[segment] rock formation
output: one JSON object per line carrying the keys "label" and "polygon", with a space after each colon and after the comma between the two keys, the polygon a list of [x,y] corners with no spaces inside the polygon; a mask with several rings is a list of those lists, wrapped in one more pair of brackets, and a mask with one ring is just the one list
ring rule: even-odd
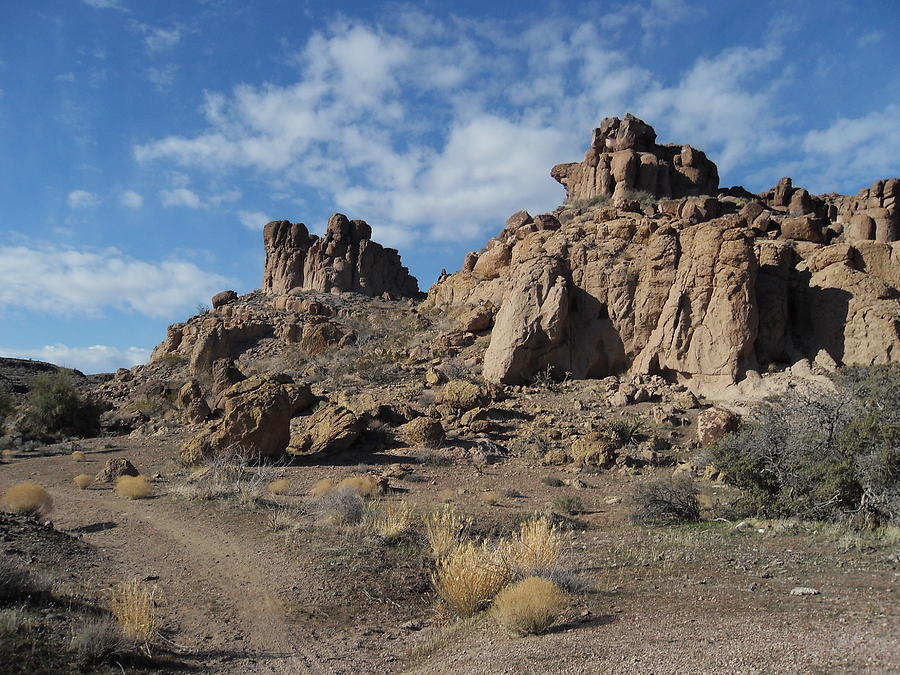
{"label": "rock formation", "polygon": [[567,201],[573,202],[601,197],[623,196],[636,191],[645,192],[658,197],[675,198],[700,195],[713,195],[717,193],[719,179],[716,165],[706,157],[704,153],[688,145],[657,145],[655,131],[650,125],[627,113],[623,121],[616,117],[603,119],[599,128],[594,130],[591,145],[581,163],[560,164],[552,168],[551,175],[566,188]]}
{"label": "rock formation", "polygon": [[263,291],[273,294],[282,294],[296,288],[329,292],[355,292],[371,297],[416,298],[420,296],[417,282],[402,265],[397,249],[385,248],[371,240],[371,227],[363,220],[349,220],[343,214],[334,214],[329,219],[325,236],[310,235],[304,224],[285,221],[272,221],[264,227],[264,241],[266,257],[263,279]]}
{"label": "rock formation", "polygon": [[[793,188],[788,178],[758,197],[736,187],[708,197],[717,184],[714,165],[700,152],[686,146],[676,155],[665,155],[672,146],[656,146],[653,128],[630,116],[603,120],[583,164],[554,166],[553,175],[566,185],[569,201],[551,214],[532,217],[524,211],[514,214],[481,254],[469,253],[460,272],[441,278],[430,291],[425,307],[457,318],[497,308],[478,325],[493,326],[482,373],[491,382],[521,385],[549,367],[587,379],[615,374],[660,375],[705,393],[738,381],[749,371],[810,359],[825,365],[882,363],[900,360],[900,246],[897,242],[897,179],[881,181],[853,198],[836,195],[815,196]],[[628,191],[637,188],[659,195],[697,195],[638,203]],[[578,200],[611,193],[614,199],[591,205]],[[655,167],[655,172],[619,171],[619,166]],[[600,172],[609,160],[610,174]],[[697,169],[676,177],[686,167]]]}

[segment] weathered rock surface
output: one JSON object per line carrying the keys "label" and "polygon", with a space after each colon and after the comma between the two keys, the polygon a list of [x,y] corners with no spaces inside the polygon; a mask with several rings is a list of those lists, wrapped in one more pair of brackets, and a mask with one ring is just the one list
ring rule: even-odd
{"label": "weathered rock surface", "polygon": [[94,478],[95,482],[109,483],[113,482],[122,475],[133,476],[138,476],[139,472],[130,461],[123,457],[117,457],[108,460],[101,471]]}
{"label": "weathered rock surface", "polygon": [[349,449],[358,439],[367,425],[364,417],[343,406],[331,404],[323,404],[310,416],[305,421],[305,431],[291,439],[291,452],[297,454],[308,454],[319,453],[330,454]]}
{"label": "weathered rock surface", "polygon": [[412,446],[422,446],[430,448],[435,448],[440,447],[445,438],[445,433],[440,421],[425,416],[416,418],[400,427],[400,431],[404,439]]}
{"label": "weathered rock surface", "polygon": [[726,434],[738,430],[740,423],[740,418],[732,412],[724,408],[718,407],[711,407],[700,412],[697,418],[696,430],[698,442],[704,446],[711,444]]}
{"label": "weathered rock surface", "polygon": [[600,197],[625,196],[630,192],[641,191],[655,196],[676,198],[697,195],[716,195],[719,179],[716,165],[700,151],[687,145],[657,145],[655,130],[649,125],[628,113],[623,120],[616,117],[603,119],[593,134],[591,145],[581,163],[568,163],[554,166],[550,174],[566,188],[567,201],[572,202]]}
{"label": "weathered rock surface", "polygon": [[261,458],[280,457],[290,442],[290,419],[310,407],[315,400],[308,385],[294,383],[290,377],[283,375],[267,376],[254,376],[233,385],[222,394],[224,413],[222,418],[187,441],[182,449],[182,458],[190,464],[232,448],[239,448]]}
{"label": "weathered rock surface", "polygon": [[272,221],[263,228],[266,257],[263,279],[263,291],[273,294],[283,294],[295,288],[333,292],[353,291],[371,297],[380,297],[385,294],[397,298],[416,298],[420,296],[417,282],[402,265],[397,250],[383,247],[371,239],[371,227],[363,220],[350,220],[342,214],[333,214],[329,220],[325,237],[312,236],[304,224],[285,221]]}
{"label": "weathered rock surface", "polygon": [[[481,254],[469,253],[460,272],[442,277],[432,288],[422,309],[461,317],[487,306],[497,307],[482,373],[490,383],[524,384],[549,367],[583,379],[622,374],[657,375],[685,384],[697,393],[717,391],[769,366],[782,367],[804,359],[826,365],[883,363],[900,360],[900,243],[891,241],[898,181],[880,181],[853,199],[830,194],[821,198],[795,189],[786,178],[770,192],[757,197],[737,187],[718,195],[659,200],[644,207],[623,197],[594,207],[574,204],[570,183],[570,202],[546,217],[517,212]],[[603,123],[594,140],[611,153],[653,149],[653,130],[631,117],[617,124]],[[884,241],[858,240],[844,234],[844,220],[880,217]],[[624,403],[633,402],[626,392],[614,392]]]}

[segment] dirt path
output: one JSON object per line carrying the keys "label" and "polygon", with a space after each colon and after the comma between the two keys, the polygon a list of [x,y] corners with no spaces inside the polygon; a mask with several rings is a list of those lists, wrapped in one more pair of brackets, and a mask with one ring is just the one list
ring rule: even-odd
{"label": "dirt path", "polygon": [[[282,597],[290,595],[293,601],[315,605],[314,598],[305,596],[317,587],[297,556],[288,556],[283,541],[260,529],[259,515],[235,513],[222,509],[183,504],[164,494],[165,484],[158,486],[155,499],[126,501],[106,487],[78,491],[70,484],[74,463],[67,457],[26,459],[4,467],[0,489],[19,480],[38,480],[55,498],[54,523],[58,529],[81,536],[108,557],[116,581],[136,576],[155,585],[167,633],[177,649],[217,673],[319,673],[328,671],[310,647],[311,637],[299,634],[299,627],[289,622]],[[97,461],[76,466],[89,474],[102,464]]]}

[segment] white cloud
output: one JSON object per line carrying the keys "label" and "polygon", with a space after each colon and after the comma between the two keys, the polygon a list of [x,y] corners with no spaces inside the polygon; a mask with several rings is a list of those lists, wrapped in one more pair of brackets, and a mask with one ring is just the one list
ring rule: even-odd
{"label": "white cloud", "polygon": [[165,92],[174,84],[176,76],[178,70],[178,66],[174,64],[169,64],[162,67],[149,67],[146,71],[146,79],[159,91]]}
{"label": "white cloud", "polygon": [[83,0],[84,4],[99,9],[123,9],[119,0]]}
{"label": "white cloud", "polygon": [[199,196],[192,190],[185,188],[177,188],[170,190],[164,190],[159,193],[164,207],[182,206],[194,209],[202,208],[203,204]]}
{"label": "white cloud", "polygon": [[116,249],[85,250],[51,245],[0,246],[0,309],[11,307],[60,315],[82,315],[100,316],[109,308],[136,312],[154,318],[170,318],[230,284],[229,280],[219,275],[204,271],[192,263],[178,260],[149,262],[132,258]]}
{"label": "white cloud", "polygon": [[79,189],[72,191],[68,194],[67,201],[69,207],[73,209],[90,208],[97,206],[101,201],[98,196],[88,191]]}
{"label": "white cloud", "polygon": [[113,371],[120,367],[130,368],[132,366],[146,363],[149,359],[151,349],[136,347],[120,348],[104,345],[95,345],[84,347],[73,347],[59,343],[30,349],[0,347],[0,356],[11,358],[31,359],[49,362],[64,367],[75,368],[87,374]]}
{"label": "white cloud", "polygon": [[177,26],[170,29],[166,29],[157,27],[141,26],[147,34],[144,39],[145,44],[150,51],[160,51],[174,47],[180,42],[183,32],[181,28]]}
{"label": "white cloud", "polygon": [[257,211],[250,212],[252,211],[239,210],[237,213],[238,218],[242,225],[248,229],[253,230],[261,230],[265,224],[273,220],[264,213]]}
{"label": "white cloud", "polygon": [[133,209],[140,209],[143,205],[144,199],[142,195],[132,190],[126,190],[121,193],[119,197],[119,202],[122,206]]}

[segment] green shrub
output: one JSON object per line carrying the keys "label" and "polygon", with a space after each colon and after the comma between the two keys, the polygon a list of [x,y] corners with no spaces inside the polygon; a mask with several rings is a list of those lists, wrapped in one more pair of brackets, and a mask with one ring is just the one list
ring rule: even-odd
{"label": "green shrub", "polygon": [[576,515],[584,512],[585,508],[582,498],[577,495],[558,495],[552,499],[551,505],[554,512],[566,515]]}
{"label": "green shrub", "polygon": [[709,458],[726,476],[726,480],[744,490],[743,510],[747,513],[768,517],[797,516],[814,519],[833,520],[855,515],[872,524],[900,519],[900,365],[843,368],[835,373],[833,388],[818,386],[792,390],[783,396],[765,401],[756,408],[750,424],[739,432],[725,436],[710,449]]}
{"label": "green shrub", "polygon": [[98,435],[100,428],[99,424],[100,408],[94,402],[84,399],[77,391],[69,376],[63,370],[52,373],[42,373],[35,378],[28,400],[25,417],[19,430],[25,437],[56,440],[66,437],[88,437]]}

